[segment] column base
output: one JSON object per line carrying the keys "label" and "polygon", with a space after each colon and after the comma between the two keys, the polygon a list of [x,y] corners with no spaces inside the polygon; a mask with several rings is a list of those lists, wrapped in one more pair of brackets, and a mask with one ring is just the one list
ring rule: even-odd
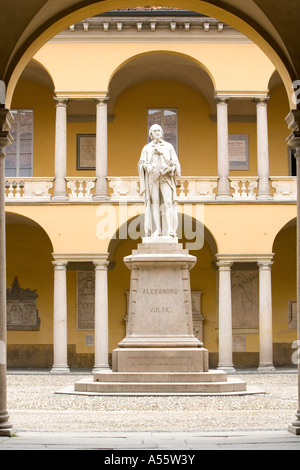
{"label": "column base", "polygon": [[8,425],[2,428],[0,424],[0,437],[12,437],[14,433],[12,425]]}
{"label": "column base", "polygon": [[[4,413],[0,413],[0,436],[5,437],[12,437],[13,433],[13,425],[12,425],[8,422],[9,418],[9,416],[5,411]],[[1,422],[2,420],[2,424]]]}
{"label": "column base", "polygon": [[297,436],[300,436],[300,422],[296,422],[298,423],[294,423],[288,427],[288,431],[292,433]]}
{"label": "column base", "polygon": [[228,374],[235,374],[236,372],[236,370],[234,366],[228,365],[224,365],[226,366],[219,365],[217,368],[217,370],[223,371],[227,373]]}
{"label": "column base", "polygon": [[216,200],[223,201],[231,201],[233,199],[231,195],[229,194],[219,194],[218,196],[217,194]]}
{"label": "column base", "polygon": [[52,201],[55,202],[65,202],[69,200],[68,196],[66,195],[55,195],[52,197]]}
{"label": "column base", "polygon": [[108,364],[106,365],[96,365],[93,367],[92,374],[103,372],[106,372],[110,370],[110,366]]}
{"label": "column base", "polygon": [[50,372],[51,374],[56,375],[65,375],[70,373],[70,369],[67,365],[65,366],[53,366]]}
{"label": "column base", "polygon": [[257,372],[264,373],[272,373],[276,372],[276,370],[274,366],[272,365],[260,365],[257,370],[259,371]]}
{"label": "column base", "polygon": [[273,197],[269,194],[260,194],[262,195],[258,195],[256,199],[258,200],[267,201],[273,200]]}
{"label": "column base", "polygon": [[106,194],[95,194],[93,198],[93,201],[98,202],[108,202],[109,200],[109,196]]}

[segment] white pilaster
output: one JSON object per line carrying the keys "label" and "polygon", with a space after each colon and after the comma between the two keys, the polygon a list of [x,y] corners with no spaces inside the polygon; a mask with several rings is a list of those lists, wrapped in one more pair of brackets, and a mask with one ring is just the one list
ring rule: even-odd
{"label": "white pilaster", "polygon": [[67,152],[67,108],[68,100],[55,98],[56,104],[56,120],[55,143],[55,180],[54,199],[59,200],[67,200],[66,184],[66,180]]}
{"label": "white pilaster", "polygon": [[297,163],[297,191],[298,195],[297,200],[297,356],[298,378],[298,406],[296,414],[296,419],[289,427],[289,431],[296,435],[300,435],[300,361],[299,357],[300,347],[300,110],[298,109],[290,112],[286,119],[288,126],[291,131],[291,133],[287,140],[288,145],[296,149],[295,155]]}
{"label": "white pilaster", "polygon": [[232,324],[232,306],[231,283],[231,267],[234,262],[220,260],[217,264],[219,268],[219,361],[218,368],[228,372],[235,372],[235,369],[233,365],[233,350],[232,343],[233,345]]}
{"label": "white pilaster", "polygon": [[54,315],[53,319],[54,333],[53,343],[54,353],[54,363],[51,372],[53,374],[66,374],[70,372],[67,355],[67,282],[66,278],[67,266],[67,261],[53,261],[54,271]]}
{"label": "white pilaster", "polygon": [[96,174],[97,180],[96,185],[95,198],[101,200],[105,200],[108,198],[107,189],[107,179],[108,137],[107,133],[108,111],[108,96],[102,98],[97,100],[97,111],[96,138]]}
{"label": "white pilaster", "polygon": [[271,274],[271,267],[273,263],[272,261],[258,261],[259,271],[259,332],[260,356],[259,371],[275,371],[273,364],[273,349],[272,306],[272,297]]}
{"label": "white pilaster", "polygon": [[6,109],[0,107],[0,436],[12,436],[12,426],[9,422],[9,415],[7,409],[7,382],[6,378],[7,366],[7,336],[6,332],[7,328],[6,307],[6,254],[5,199],[5,153],[4,148],[12,142],[12,138],[9,132],[10,127],[13,120],[11,113]]}
{"label": "white pilaster", "polygon": [[257,110],[257,161],[259,182],[258,193],[258,199],[271,199],[270,190],[270,185],[269,180],[270,176],[269,171],[269,148],[268,125],[268,119],[267,110],[268,102],[269,98],[255,99]]}
{"label": "white pilaster", "polygon": [[217,121],[218,155],[218,178],[219,176],[218,194],[217,199],[223,199],[228,200],[230,197],[229,170],[228,142],[228,105],[229,99],[221,98],[216,98],[217,108]]}
{"label": "white pilaster", "polygon": [[105,260],[94,261],[95,269],[95,365],[94,363],[93,373],[99,372],[101,370],[109,368],[108,359],[108,297],[107,272],[109,263]]}

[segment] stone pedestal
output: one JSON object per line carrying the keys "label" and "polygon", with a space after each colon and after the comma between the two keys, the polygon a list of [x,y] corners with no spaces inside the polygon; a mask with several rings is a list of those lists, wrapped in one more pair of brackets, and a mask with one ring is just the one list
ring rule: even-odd
{"label": "stone pedestal", "polygon": [[238,379],[228,379],[225,371],[209,371],[208,352],[194,335],[192,313],[190,279],[190,271],[196,263],[196,258],[190,255],[176,239],[160,237],[158,238],[147,238],[124,261],[131,271],[131,279],[127,334],[112,354],[112,371],[100,371],[94,374],[93,381],[85,379],[75,384],[75,391],[85,393],[112,394],[169,394],[237,393],[246,391],[246,384]]}
{"label": "stone pedestal", "polygon": [[125,263],[131,271],[131,283],[127,335],[113,354],[113,360],[112,371],[120,372],[208,372],[208,353],[200,342],[193,334],[193,327],[190,282],[190,269],[196,264],[196,258],[190,255],[187,250],[183,250],[182,245],[167,238],[147,239],[129,256],[124,259]]}

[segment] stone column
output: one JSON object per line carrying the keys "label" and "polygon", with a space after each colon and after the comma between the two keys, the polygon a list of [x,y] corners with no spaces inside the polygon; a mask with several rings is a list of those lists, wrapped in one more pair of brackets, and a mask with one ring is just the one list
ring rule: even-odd
{"label": "stone column", "polygon": [[255,100],[257,109],[257,161],[259,182],[258,191],[258,199],[270,199],[270,188],[269,177],[270,179],[269,170],[269,147],[268,128],[268,124],[267,107],[269,98],[264,98]]}
{"label": "stone column", "polygon": [[296,414],[296,420],[289,427],[289,431],[297,435],[300,435],[300,110],[294,110],[287,116],[286,120],[289,128],[292,132],[287,140],[287,144],[297,149],[295,155],[297,163],[297,239],[297,341],[298,347],[297,351],[298,379],[298,406]]}
{"label": "stone column", "polygon": [[259,271],[259,333],[260,355],[259,371],[275,371],[273,364],[273,349],[272,306],[272,297],[271,274],[271,267],[273,263],[272,261],[258,261]]}
{"label": "stone column", "polygon": [[9,131],[13,119],[9,110],[0,107],[0,436],[12,436],[12,426],[9,422],[9,416],[7,410],[7,383],[6,379],[7,365],[7,340],[6,293],[6,255],[5,210],[5,155],[4,148],[12,142],[12,138]]}
{"label": "stone column", "polygon": [[217,106],[217,122],[218,144],[218,174],[219,178],[218,191],[218,199],[223,199],[227,200],[230,196],[229,173],[228,141],[228,105],[229,99],[221,98],[216,98]]}
{"label": "stone column", "polygon": [[51,372],[53,374],[66,374],[70,372],[68,365],[67,350],[67,284],[66,279],[67,265],[67,261],[53,261],[54,271],[54,324],[54,339],[53,343],[54,353],[54,363]]}
{"label": "stone column", "polygon": [[94,261],[95,269],[95,364],[93,369],[93,373],[99,372],[101,370],[109,368],[108,359],[108,285],[107,272],[109,262],[102,260],[100,261]]}
{"label": "stone column", "polygon": [[56,116],[55,151],[55,177],[54,200],[67,200],[66,183],[65,176],[66,178],[67,154],[67,108],[68,100],[55,98],[56,104]]}
{"label": "stone column", "polygon": [[96,132],[96,174],[97,180],[96,185],[95,198],[101,200],[105,200],[108,198],[107,189],[107,179],[108,137],[107,133],[108,111],[107,113],[108,105],[108,97],[105,97],[97,100],[97,119]]}
{"label": "stone column", "polygon": [[217,264],[219,268],[219,360],[218,369],[221,369],[227,372],[235,372],[235,369],[233,365],[233,350],[232,343],[233,345],[232,324],[232,306],[231,283],[231,267],[234,262],[220,260]]}

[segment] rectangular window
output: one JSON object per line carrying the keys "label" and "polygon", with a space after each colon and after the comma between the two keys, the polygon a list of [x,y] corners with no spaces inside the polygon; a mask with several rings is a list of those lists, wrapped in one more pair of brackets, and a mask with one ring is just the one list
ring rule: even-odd
{"label": "rectangular window", "polygon": [[170,109],[162,108],[160,109],[148,109],[148,138],[150,141],[149,132],[150,127],[154,124],[159,124],[162,128],[164,132],[164,140],[165,140],[173,145],[178,155],[178,109]]}
{"label": "rectangular window", "polygon": [[11,128],[11,133],[13,138],[13,142],[10,146],[6,147],[5,172],[6,177],[27,177],[32,176],[33,170],[33,110],[23,110],[11,110],[14,118]]}

